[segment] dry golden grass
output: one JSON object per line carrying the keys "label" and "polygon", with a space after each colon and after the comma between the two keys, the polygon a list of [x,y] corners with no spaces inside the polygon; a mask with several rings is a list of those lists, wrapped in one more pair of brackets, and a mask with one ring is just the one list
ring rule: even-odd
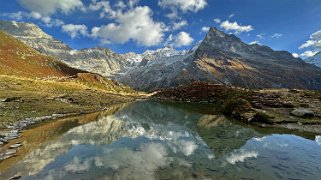
{"label": "dry golden grass", "polygon": [[55,113],[68,113],[91,112],[98,111],[113,104],[121,103],[131,101],[138,97],[143,96],[133,91],[129,91],[118,89],[120,92],[110,89],[109,90],[79,82],[74,79],[61,82],[52,80],[39,80],[22,77],[9,76],[5,75],[0,75],[0,99],[4,99],[10,97],[19,97],[20,99],[16,101],[6,102],[0,102],[0,129],[5,127],[7,124],[29,117],[36,117],[54,114]]}

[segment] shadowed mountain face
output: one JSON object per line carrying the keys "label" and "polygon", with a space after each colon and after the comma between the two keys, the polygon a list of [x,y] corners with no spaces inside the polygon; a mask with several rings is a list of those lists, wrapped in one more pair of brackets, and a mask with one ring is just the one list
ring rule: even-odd
{"label": "shadowed mountain face", "polygon": [[216,78],[218,82],[221,82],[225,84],[251,88],[296,88],[321,89],[321,69],[313,65],[308,64],[301,60],[302,59],[295,58],[289,53],[285,51],[275,51],[266,46],[254,45],[248,45],[244,43],[238,38],[233,35],[228,35],[213,28],[211,28],[205,39],[196,51],[193,63],[193,68],[203,72],[209,79],[212,77]]}

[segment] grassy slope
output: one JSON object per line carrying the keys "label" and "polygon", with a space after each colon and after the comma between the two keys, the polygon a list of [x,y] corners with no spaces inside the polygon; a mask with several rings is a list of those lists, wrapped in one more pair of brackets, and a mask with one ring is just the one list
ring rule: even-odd
{"label": "grassy slope", "polygon": [[57,77],[74,75],[75,74],[85,72],[85,71],[78,70],[70,67],[58,61],[54,60],[54,58],[40,54],[35,50],[29,47],[25,44],[1,31],[0,32],[0,74],[11,75],[15,75],[27,77],[50,77],[55,76]]}
{"label": "grassy slope", "polygon": [[135,97],[141,95],[128,87],[121,85],[114,81],[104,78],[99,75],[90,73],[72,68],[52,58],[41,54],[20,41],[0,31],[0,100],[15,97],[19,97],[18,101],[4,102],[0,102],[0,129],[5,127],[6,124],[29,117],[35,117],[54,114],[52,113],[71,113],[95,111],[100,110],[111,104],[131,101]]}

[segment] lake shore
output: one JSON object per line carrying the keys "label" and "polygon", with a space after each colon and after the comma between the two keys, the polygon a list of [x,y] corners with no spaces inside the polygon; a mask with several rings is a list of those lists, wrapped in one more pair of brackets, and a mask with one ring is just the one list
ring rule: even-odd
{"label": "lake shore", "polygon": [[268,128],[283,128],[305,132],[320,134],[321,132],[321,91],[315,91],[291,89],[275,89],[251,90],[214,84],[200,83],[194,83],[194,84],[161,90],[152,96],[151,99],[165,101],[195,102],[202,103],[214,103],[220,106],[222,113],[232,118],[261,127]]}

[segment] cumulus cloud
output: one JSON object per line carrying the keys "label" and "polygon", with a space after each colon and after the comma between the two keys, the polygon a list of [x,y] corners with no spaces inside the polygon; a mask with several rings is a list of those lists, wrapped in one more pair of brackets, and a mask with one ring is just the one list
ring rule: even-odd
{"label": "cumulus cloud", "polygon": [[177,30],[182,28],[183,27],[188,25],[188,22],[185,20],[181,20],[183,21],[175,22],[173,23],[172,28],[173,30]]}
{"label": "cumulus cloud", "polygon": [[85,8],[81,0],[67,0],[69,1],[63,0],[19,0],[18,2],[25,8],[29,10],[31,11],[29,12],[37,12],[41,14],[43,16],[49,16],[59,11],[65,14],[67,14],[72,11],[76,9],[79,9],[83,11],[85,10]]}
{"label": "cumulus cloud", "polygon": [[67,33],[72,37],[70,38],[75,38],[80,36],[78,35],[87,36],[88,36],[87,26],[83,25],[67,24],[68,25],[63,25],[62,27],[62,31]]}
{"label": "cumulus cloud", "polygon": [[311,36],[310,34],[310,39],[308,40],[303,44],[299,47],[299,49],[312,48],[316,49],[314,50],[319,50],[320,52],[321,48],[321,30],[319,31],[318,31],[314,33]]}
{"label": "cumulus cloud", "polygon": [[295,53],[294,53],[291,55],[295,58],[299,58],[299,54]]}
{"label": "cumulus cloud", "polygon": [[24,13],[21,11],[13,13],[2,13],[1,16],[9,18],[15,20],[22,20],[24,16]]}
{"label": "cumulus cloud", "polygon": [[306,51],[303,53],[299,55],[303,58],[308,58],[313,56],[319,52],[317,51]]}
{"label": "cumulus cloud", "polygon": [[181,10],[182,12],[186,12],[190,11],[193,12],[197,12],[205,8],[207,4],[206,0],[159,0],[158,5],[163,8],[173,8]]}
{"label": "cumulus cloud", "polygon": [[[115,17],[117,13],[117,12],[113,10],[109,2],[110,1],[101,1],[97,2],[92,2],[89,6],[89,10],[96,11],[97,11],[101,10],[100,15],[101,18],[105,17],[107,15],[113,17]],[[126,6],[122,1],[118,1],[122,3],[118,3],[117,6],[117,7],[121,9],[125,8]]]}
{"label": "cumulus cloud", "polygon": [[63,21],[58,19],[54,19],[48,16],[42,16],[40,13],[36,12],[31,12],[17,11],[19,12],[11,13],[3,13],[0,15],[6,17],[10,19],[19,21],[23,19],[24,18],[39,20],[46,26],[49,27],[56,26],[60,26],[64,24],[64,22]]}
{"label": "cumulus cloud", "polygon": [[208,32],[210,28],[211,27],[203,26],[201,30],[203,31],[201,32]]}
{"label": "cumulus cloud", "polygon": [[173,45],[176,47],[188,46],[192,44],[194,40],[188,33],[183,31],[184,32],[180,32],[177,36],[173,38]]}
{"label": "cumulus cloud", "polygon": [[315,44],[316,46],[317,41],[313,40],[309,40],[307,41],[299,47],[299,49],[303,49],[314,46]]}
{"label": "cumulus cloud", "polygon": [[235,33],[248,32],[253,30],[253,27],[250,25],[243,26],[238,24],[237,22],[230,22],[229,20],[225,20],[227,21],[224,21],[220,23],[220,27],[227,31],[234,31]]}
{"label": "cumulus cloud", "polygon": [[217,18],[216,17],[213,21],[218,24],[222,23],[221,22],[221,19]]}
{"label": "cumulus cloud", "polygon": [[249,45],[254,45],[255,44],[260,45],[260,42],[258,41],[252,41],[254,42],[250,42]]}
{"label": "cumulus cloud", "polygon": [[94,27],[92,30],[92,35],[97,38],[101,38],[103,42],[109,42],[118,43],[122,44],[132,40],[137,43],[144,46],[150,46],[159,45],[163,41],[164,31],[166,30],[166,26],[160,22],[155,22],[152,18],[152,11],[149,7],[145,6],[138,6],[130,9],[126,12],[118,12],[112,17],[115,21],[114,23],[110,23],[106,25],[99,27]]}
{"label": "cumulus cloud", "polygon": [[[221,19],[217,18],[215,18],[214,21],[215,23],[220,24],[218,25],[226,31],[233,31],[237,34],[243,32],[248,32],[254,30],[252,26],[250,25],[243,26],[238,24],[240,23],[236,22],[231,22],[228,20],[222,21]],[[233,14],[229,15],[232,17],[235,15]]]}

